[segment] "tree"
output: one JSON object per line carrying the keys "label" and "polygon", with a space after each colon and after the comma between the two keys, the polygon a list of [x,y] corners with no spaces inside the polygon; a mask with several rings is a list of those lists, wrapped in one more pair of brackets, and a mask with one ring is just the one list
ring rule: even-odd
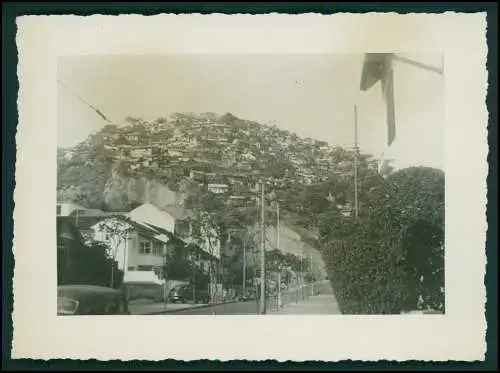
{"label": "tree", "polygon": [[69,248],[58,247],[57,263],[58,269],[58,285],[73,284],[83,284],[103,286],[110,286],[109,279],[112,272],[116,274],[114,277],[114,282],[110,285],[115,288],[119,286],[123,278],[123,271],[117,268],[117,264],[109,256],[109,248],[105,243],[96,241],[91,241],[86,244],[81,243]]}
{"label": "tree", "polygon": [[334,211],[326,216],[322,230],[323,254],[332,284],[343,313],[399,313],[404,310],[411,310],[430,307],[444,310],[444,197],[444,173],[439,170],[422,167],[413,167],[396,172],[384,180],[382,177],[369,193],[361,194],[363,207],[358,218],[346,217]]}
{"label": "tree", "polygon": [[166,124],[168,122],[166,118],[164,117],[159,117],[158,119],[157,117],[156,123],[160,125]]}
{"label": "tree", "polygon": [[217,285],[214,290],[214,282],[220,273],[218,263],[216,262],[220,261],[220,247],[219,232],[216,219],[215,214],[202,210],[197,210],[191,221],[193,228],[193,233],[196,244],[207,249],[210,258],[209,265],[209,272],[210,294],[212,310],[212,313],[215,314],[214,304],[217,293]]}
{"label": "tree", "polygon": [[[125,264],[126,246],[126,241],[128,240],[129,234],[133,231],[133,227],[126,221],[129,220],[117,216],[109,218],[98,223],[97,229],[104,234],[104,240],[109,243],[109,250],[108,254],[112,261],[115,263],[120,250],[123,250],[124,256],[124,262]],[[110,286],[112,287],[115,282],[115,269],[113,265],[110,278]]]}

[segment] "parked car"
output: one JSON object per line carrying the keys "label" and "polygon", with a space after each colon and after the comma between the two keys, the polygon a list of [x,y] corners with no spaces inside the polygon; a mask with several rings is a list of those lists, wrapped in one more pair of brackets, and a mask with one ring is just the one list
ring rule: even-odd
{"label": "parked car", "polygon": [[124,293],[113,288],[90,285],[63,285],[58,287],[58,292],[57,315],[126,315],[130,314],[127,301]]}
{"label": "parked car", "polygon": [[194,300],[195,303],[209,303],[210,299],[210,296],[207,290],[196,289],[190,285],[181,285],[170,290],[168,297],[169,302],[175,303],[178,302],[186,303]]}

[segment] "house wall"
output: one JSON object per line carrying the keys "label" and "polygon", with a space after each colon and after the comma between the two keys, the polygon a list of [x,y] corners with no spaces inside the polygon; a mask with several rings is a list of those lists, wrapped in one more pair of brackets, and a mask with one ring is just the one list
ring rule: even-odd
{"label": "house wall", "polygon": [[[111,237],[104,232],[99,230],[98,225],[93,227],[95,239],[107,243],[110,247],[115,258],[118,264],[119,269],[123,270],[125,274],[125,279],[127,279],[128,272],[141,272],[139,266],[150,266],[155,267],[162,266],[164,262],[165,244],[162,242],[151,237],[139,234],[137,231],[129,232],[127,239],[119,239],[116,237]],[[149,253],[145,253],[141,252],[141,242],[151,242],[151,249]],[[157,243],[159,250],[157,251],[153,250],[154,241]],[[149,274],[145,277],[151,277]],[[148,272],[152,271],[144,271]]]}
{"label": "house wall", "polygon": [[68,216],[74,211],[78,209],[84,209],[83,207],[74,203],[68,202],[62,202],[56,204],[56,212],[57,216]]}
{"label": "house wall", "polygon": [[[91,228],[94,234],[94,239],[106,243],[110,247],[111,255],[113,255],[118,264],[118,267],[122,270],[126,268],[125,261],[130,252],[133,252],[133,248],[137,232],[130,232],[127,238],[120,239],[118,236],[114,236],[110,235],[103,231],[99,229],[99,224],[97,224]],[[126,227],[124,224],[124,230]],[[124,254],[127,252],[127,255]]]}
{"label": "house wall", "polygon": [[[147,237],[139,234],[136,234],[129,246],[128,250],[127,267],[127,271],[133,267],[135,271],[139,270],[138,266],[149,266],[158,267],[164,265],[165,244],[156,240]],[[141,242],[149,242],[151,245],[151,250],[149,254],[141,252]],[[156,244],[161,248],[161,252],[156,252],[152,249],[154,244]]]}

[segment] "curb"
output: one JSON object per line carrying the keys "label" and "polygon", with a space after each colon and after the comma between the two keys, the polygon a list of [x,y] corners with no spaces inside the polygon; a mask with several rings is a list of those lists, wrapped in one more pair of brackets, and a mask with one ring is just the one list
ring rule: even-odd
{"label": "curb", "polygon": [[[193,309],[198,309],[207,308],[213,306],[210,304],[202,304],[204,305],[200,305],[189,307],[185,307],[173,310],[165,310],[152,312],[137,314],[134,315],[156,315],[174,313],[180,312]],[[236,303],[237,301],[233,300],[221,303],[216,303],[215,306],[218,306],[226,304]]]}

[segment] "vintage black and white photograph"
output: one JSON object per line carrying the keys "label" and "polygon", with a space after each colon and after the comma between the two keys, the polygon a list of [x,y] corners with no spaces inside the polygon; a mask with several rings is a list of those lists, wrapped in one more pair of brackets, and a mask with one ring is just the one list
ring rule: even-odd
{"label": "vintage black and white photograph", "polygon": [[388,53],[290,55],[107,55],[58,57],[57,73],[57,237],[57,315],[316,315],[445,313],[444,253],[445,209],[443,53]]}
{"label": "vintage black and white photograph", "polygon": [[278,361],[478,361],[486,359],[486,262],[488,142],[486,13],[399,14],[382,12],[365,14],[155,14],[24,16],[16,20],[18,98],[13,225],[13,356],[17,359],[67,359],[105,361],[217,360]]}

